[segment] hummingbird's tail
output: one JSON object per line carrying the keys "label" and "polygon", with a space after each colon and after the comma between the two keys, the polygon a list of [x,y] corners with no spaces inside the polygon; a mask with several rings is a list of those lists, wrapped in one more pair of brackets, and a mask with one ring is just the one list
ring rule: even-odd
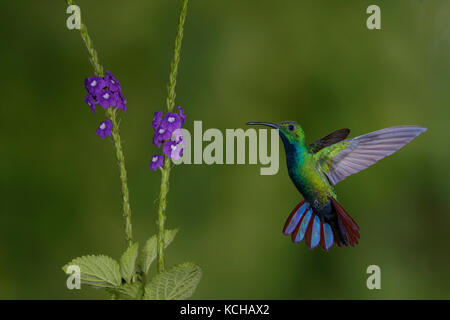
{"label": "hummingbird's tail", "polygon": [[298,243],[304,239],[307,246],[312,250],[319,245],[325,250],[329,250],[334,242],[340,247],[349,245],[354,246],[358,244],[359,234],[359,228],[353,220],[337,202],[336,200],[330,199],[334,213],[333,218],[329,222],[325,222],[314,213],[309,203],[303,200],[297,205],[291,213],[286,222],[283,229],[283,233],[287,235],[291,234],[291,238],[294,243]]}
{"label": "hummingbird's tail", "polygon": [[357,244],[360,237],[358,225],[356,223],[346,212],[334,198],[330,198],[333,209],[336,214],[334,218],[332,224],[332,228],[335,236],[335,240],[336,244],[340,247],[347,246],[349,245],[353,247]]}

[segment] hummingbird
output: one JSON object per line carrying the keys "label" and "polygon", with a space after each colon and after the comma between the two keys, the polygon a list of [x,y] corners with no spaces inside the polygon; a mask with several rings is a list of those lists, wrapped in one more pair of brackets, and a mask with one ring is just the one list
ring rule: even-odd
{"label": "hummingbird", "polygon": [[306,143],[305,134],[301,126],[296,121],[285,121],[280,123],[258,122],[248,122],[247,125],[263,125],[277,129],[284,146],[289,177],[303,198],[294,208],[287,219],[283,229],[284,235],[290,235],[293,242],[298,243],[305,239],[306,246],[313,249],[319,245],[327,252],[334,243],[339,247],[355,246],[360,238],[359,227],[356,223],[337,201],[337,197],[334,187],[340,181],[371,166],[383,158],[392,154],[404,146],[427,129],[419,126],[399,126],[387,128],[376,131],[353,138],[347,139],[350,130],[346,128],[337,130],[310,144]]}

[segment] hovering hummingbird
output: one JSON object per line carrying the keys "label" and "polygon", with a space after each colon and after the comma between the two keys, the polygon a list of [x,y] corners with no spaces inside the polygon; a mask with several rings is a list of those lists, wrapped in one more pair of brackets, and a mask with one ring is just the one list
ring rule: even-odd
{"label": "hovering hummingbird", "polygon": [[319,244],[325,250],[329,250],[333,243],[340,247],[357,245],[360,237],[358,225],[346,212],[337,201],[337,197],[333,186],[347,177],[367,168],[383,158],[392,154],[404,146],[427,129],[423,127],[413,126],[400,126],[383,129],[350,139],[346,139],[350,132],[349,128],[337,130],[307,146],[304,132],[300,125],[292,120],[279,123],[255,122],[248,122],[247,125],[263,125],[278,129],[285,151],[289,176],[304,199],[293,209],[284,226],[283,231],[285,235],[291,234],[292,242],[297,243],[305,239],[306,244],[311,250]]}

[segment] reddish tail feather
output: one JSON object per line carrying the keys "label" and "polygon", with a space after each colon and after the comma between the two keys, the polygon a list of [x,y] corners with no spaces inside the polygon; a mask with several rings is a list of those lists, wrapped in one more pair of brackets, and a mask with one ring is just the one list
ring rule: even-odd
{"label": "reddish tail feather", "polygon": [[[356,223],[346,212],[334,198],[330,198],[335,211],[337,215],[338,225],[341,230],[336,230],[333,227],[333,231],[335,232],[335,241],[338,246],[345,246],[349,245],[353,247],[358,243],[358,239],[360,238],[359,229],[358,225]],[[336,233],[340,231],[342,237],[340,237]],[[344,240],[340,241],[339,239]]]}
{"label": "reddish tail feather", "polygon": [[340,247],[351,245],[353,247],[357,244],[360,237],[359,232],[359,228],[352,218],[349,216],[336,200],[330,198],[332,204],[333,210],[336,214],[331,220],[326,222],[319,218],[313,211],[309,203],[302,200],[293,210],[289,216],[283,228],[283,233],[286,235],[291,234],[292,241],[295,243],[305,240],[305,244],[311,249],[319,245],[325,250],[329,250],[333,243]]}

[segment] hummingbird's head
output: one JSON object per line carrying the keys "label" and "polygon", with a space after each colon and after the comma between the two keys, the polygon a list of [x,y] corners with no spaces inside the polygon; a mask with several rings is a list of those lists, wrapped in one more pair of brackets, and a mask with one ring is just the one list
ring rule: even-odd
{"label": "hummingbird's head", "polygon": [[288,145],[298,144],[303,145],[305,142],[305,138],[304,131],[298,123],[294,121],[284,121],[279,123],[257,122],[248,122],[247,125],[263,125],[271,127],[279,130],[279,133],[285,147],[286,149]]}

